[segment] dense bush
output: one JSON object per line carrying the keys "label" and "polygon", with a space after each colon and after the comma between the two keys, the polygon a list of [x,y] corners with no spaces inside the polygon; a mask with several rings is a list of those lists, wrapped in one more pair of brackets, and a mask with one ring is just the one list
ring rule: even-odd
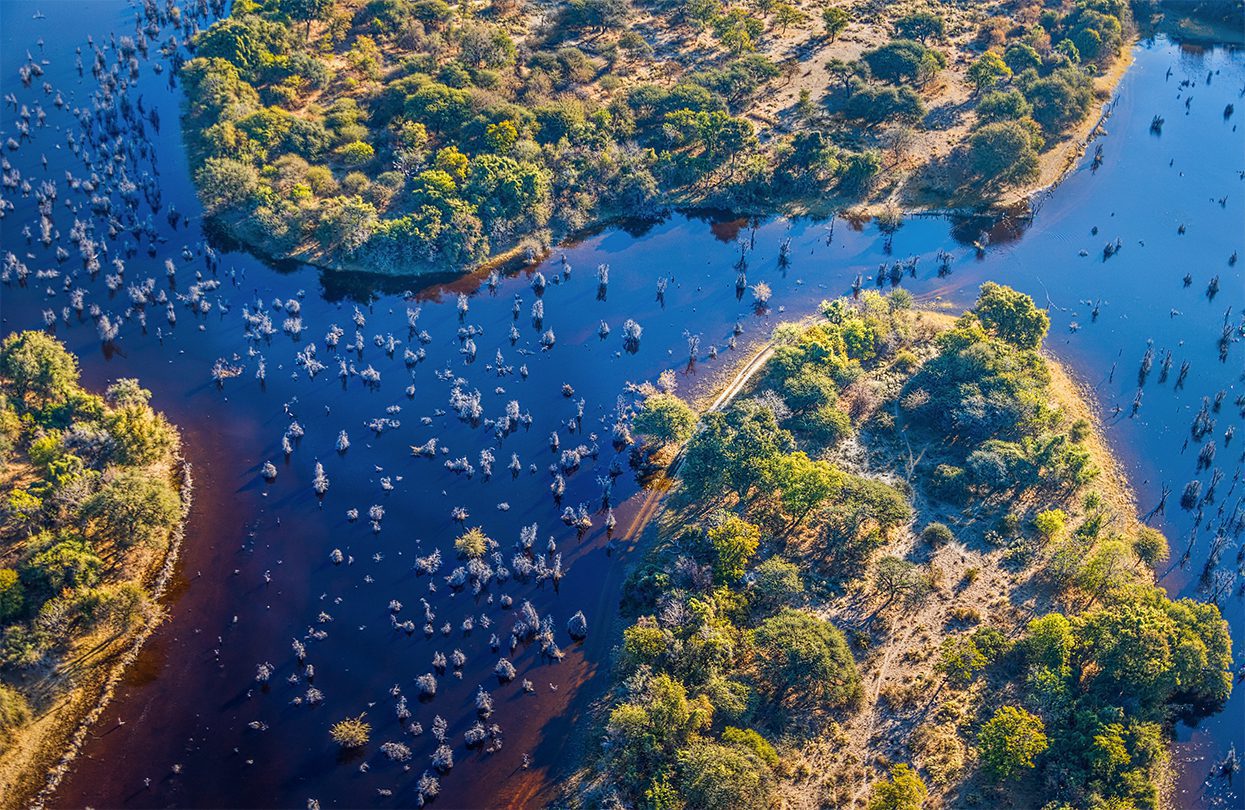
{"label": "dense bush", "polygon": [[986,125],[974,131],[969,140],[969,151],[972,170],[979,176],[988,181],[1001,184],[1023,183],[1036,177],[1039,171],[1039,162],[1034,133],[1020,123],[1013,121],[1003,121]]}
{"label": "dense bush", "polygon": [[[878,698],[894,708],[920,690],[939,696],[935,721],[913,738],[913,754],[942,796],[976,765],[990,781],[1026,780],[1049,786],[1051,800],[1078,806],[1155,807],[1166,731],[1177,718],[1198,716],[1223,704],[1232,690],[1230,638],[1216,606],[1170,599],[1149,584],[1145,567],[1168,553],[1163,535],[1114,515],[1096,487],[1091,424],[1071,413],[1039,352],[1051,321],[1027,295],[986,283],[974,308],[944,330],[910,311],[911,297],[864,292],[855,300],[823,301],[819,323],[776,328],[774,353],[750,391],[723,412],[708,413],[688,443],[677,496],[652,550],[627,578],[622,610],[634,622],[622,632],[601,771],[623,806],[767,806],[791,777],[790,746],[804,747],[813,734],[830,734],[863,697],[860,673],[839,621],[848,617],[854,647],[893,642],[893,621],[928,605],[938,612],[919,616],[927,651],[906,657],[913,674],[882,685]],[[808,418],[827,410],[858,415],[859,442],[871,460],[908,456],[907,482],[850,474]],[[1083,613],[1036,618],[1019,638],[1011,619],[970,600],[996,599],[1008,580],[1026,583],[1039,604],[1080,605]],[[869,791],[868,808],[919,808],[929,795],[917,772],[900,764]],[[912,491],[924,512],[923,540],[934,547],[928,563],[911,560]],[[948,515],[941,498],[966,508],[955,532],[932,517]],[[964,594],[967,603],[944,613],[935,595]],[[946,563],[978,557],[948,584]],[[910,452],[919,442],[933,458],[920,462]],[[964,552],[938,550],[958,539]]]}
{"label": "dense bush", "polygon": [[753,635],[762,687],[778,704],[798,706],[816,702],[832,706],[847,705],[859,699],[861,693],[860,676],[842,633],[828,622],[806,612],[788,608],[761,623]]}
{"label": "dense bush", "polygon": [[1020,708],[1022,720],[997,724],[987,735],[992,742],[987,763],[1002,777],[1024,763],[1005,754],[1000,743],[1026,733],[1031,741],[1038,722],[1051,749],[1038,765],[1061,782],[1081,786],[1094,803],[1154,806],[1158,793],[1154,780],[1166,757],[1162,727],[1177,717],[1196,717],[1220,707],[1232,689],[1230,641],[1226,624],[1215,606],[1186,599],[1171,601],[1158,589],[1144,587],[1124,592],[1109,604],[1069,618],[1055,613],[1033,620],[1020,644],[1025,664],[1026,704],[1039,718]]}
{"label": "dense bush", "polygon": [[1129,15],[1127,4],[1118,0],[1078,0],[1043,12],[1038,26],[1018,26],[1006,32],[990,29],[981,44],[988,48],[970,67],[967,76],[981,96],[976,108],[978,125],[967,142],[970,182],[984,178],[987,188],[997,184],[1022,183],[1038,176],[1037,153],[1086,118],[1093,104],[1092,73],[1114,59],[1122,44],[1122,34]]}
{"label": "dense bush", "polygon": [[913,40],[898,39],[864,53],[861,58],[868,66],[873,76],[885,82],[923,84],[931,79],[946,66],[946,58],[942,53]]}

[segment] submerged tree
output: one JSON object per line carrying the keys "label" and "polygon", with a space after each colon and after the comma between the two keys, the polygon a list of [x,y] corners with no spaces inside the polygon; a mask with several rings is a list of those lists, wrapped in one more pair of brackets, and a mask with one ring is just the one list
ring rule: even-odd
{"label": "submerged tree", "polygon": [[367,713],[363,713],[356,718],[346,718],[333,725],[330,730],[330,735],[335,742],[344,748],[357,748],[366,745],[370,738],[371,725],[363,720]]}

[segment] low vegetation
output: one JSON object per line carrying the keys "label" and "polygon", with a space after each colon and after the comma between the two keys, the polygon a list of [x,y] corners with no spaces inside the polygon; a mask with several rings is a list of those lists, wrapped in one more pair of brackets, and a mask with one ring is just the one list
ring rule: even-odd
{"label": "low vegetation", "polygon": [[901,8],[859,0],[727,2],[723,0],[569,0],[548,5],[502,0],[448,4],[440,0],[238,0],[230,15],[194,37],[195,57],[179,67],[186,95],[185,133],[203,207],[226,232],[263,253],[339,267],[394,273],[465,267],[520,246],[533,254],[562,234],[611,217],[649,215],[670,204],[712,204],[756,212],[899,200],[923,204],[919,195],[988,200],[1005,186],[1032,182],[1041,172],[1039,157],[1087,117],[1094,97],[1093,80],[1113,62],[1129,33],[1126,0],[1073,0],[1061,4],[979,2],[962,9],[940,6]]}
{"label": "low vegetation", "polygon": [[[1148,566],[1167,554],[1163,535],[1136,522],[1134,506],[1077,393],[1060,368],[1039,353],[1050,319],[1027,296],[988,282],[974,307],[957,320],[913,309],[905,291],[823,303],[820,323],[779,327],[764,376],[726,410],[704,414],[693,429],[642,431],[652,449],[669,459],[671,441],[685,441],[674,489],[648,555],[630,574],[621,608],[628,623],[616,652],[614,685],[601,718],[602,752],[573,785],[572,804],[679,808],[805,806],[917,808],[926,800],[979,806],[1158,807],[1171,724],[1222,706],[1232,688],[1229,632],[1215,605],[1166,598]],[[653,425],[653,413],[680,413],[664,396],[638,410]]]}
{"label": "low vegetation", "polygon": [[0,783],[0,792],[15,796],[39,782],[52,758],[61,756],[73,725],[90,711],[112,669],[139,630],[152,627],[162,614],[151,593],[183,516],[178,432],[148,405],[150,394],[133,379],[119,379],[100,396],[80,387],[76,359],[55,339],[39,331],[12,334],[0,344],[0,567]]}

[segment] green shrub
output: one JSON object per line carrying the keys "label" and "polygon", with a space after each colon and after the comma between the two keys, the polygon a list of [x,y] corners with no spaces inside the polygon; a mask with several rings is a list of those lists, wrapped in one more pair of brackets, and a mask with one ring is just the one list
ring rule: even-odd
{"label": "green shrub", "polygon": [[983,769],[988,775],[997,780],[1005,780],[1034,766],[1036,758],[1050,746],[1042,719],[1022,709],[1012,706],[1005,706],[998,709],[992,718],[983,726],[978,735],[978,743]]}
{"label": "green shrub", "polygon": [[1050,509],[1037,514],[1034,519],[1034,525],[1039,535],[1044,542],[1049,542],[1061,535],[1066,526],[1067,516],[1062,509]]}
{"label": "green shrub", "polygon": [[679,794],[688,810],[735,807],[769,807],[773,779],[769,767],[757,753],[747,747],[719,745],[707,742],[695,742],[690,746],[679,751],[677,756]]}
{"label": "green shrub", "polygon": [[779,756],[772,745],[754,729],[743,729],[731,726],[727,726],[723,731],[721,737],[723,743],[748,750],[755,754],[771,768],[777,767],[779,763]]}
{"label": "green shrub", "polygon": [[940,498],[954,504],[962,504],[967,500],[969,492],[967,475],[963,469],[953,465],[939,464],[935,469],[930,477],[929,482],[931,492]]}
{"label": "green shrub", "polygon": [[20,614],[24,607],[24,589],[19,579],[17,571],[7,568],[0,568],[0,621],[5,621]]}
{"label": "green shrub", "polygon": [[890,767],[889,778],[875,782],[866,805],[866,810],[921,810],[928,795],[928,790],[916,772],[907,764],[898,764]]}
{"label": "green shrub", "polygon": [[339,147],[336,151],[337,156],[347,167],[355,167],[367,164],[375,158],[375,149],[369,144],[362,141],[355,141]]}
{"label": "green shrub", "polygon": [[954,542],[955,536],[951,529],[944,524],[939,522],[931,522],[922,531],[922,540],[935,548]]}
{"label": "green shrub", "polygon": [[805,588],[798,566],[780,557],[775,556],[768,559],[758,565],[754,571],[750,591],[754,605],[763,611],[781,607],[797,606],[804,596]]}

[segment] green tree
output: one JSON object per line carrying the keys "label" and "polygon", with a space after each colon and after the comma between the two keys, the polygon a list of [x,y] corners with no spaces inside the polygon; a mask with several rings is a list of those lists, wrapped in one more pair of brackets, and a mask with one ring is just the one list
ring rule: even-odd
{"label": "green tree", "polygon": [[1133,540],[1133,551],[1141,562],[1150,567],[1154,567],[1168,558],[1169,554],[1169,546],[1166,537],[1159,531],[1147,526],[1139,527]]}
{"label": "green tree", "polygon": [[334,4],[333,0],[279,0],[278,6],[281,12],[293,20],[305,22],[306,26],[305,36],[309,39],[312,21],[324,19],[333,8]]}
{"label": "green tree", "polygon": [[976,674],[990,662],[977,645],[973,637],[965,634],[944,639],[940,647],[940,657],[937,668],[954,684],[961,686],[968,684]]}
{"label": "green tree", "polygon": [[769,467],[767,477],[768,483],[778,490],[783,508],[793,518],[789,529],[799,525],[811,512],[825,503],[841,484],[844,476],[829,462],[811,459],[803,451],[778,456]]}
{"label": "green tree", "polygon": [[63,400],[77,390],[79,372],[76,358],[66,350],[60,342],[43,332],[27,331],[10,334],[0,345],[0,375],[7,379],[14,394],[24,405],[29,397],[39,408],[56,400]]}
{"label": "green tree", "polygon": [[633,420],[633,427],[636,432],[662,446],[672,443],[683,443],[692,437],[697,421],[697,415],[684,401],[672,394],[656,393],[647,396]]}
{"label": "green tree", "polygon": [[783,607],[797,606],[804,596],[805,588],[798,566],[780,557],[775,556],[768,559],[758,565],[754,571],[750,591],[750,596],[755,607],[764,612]]}
{"label": "green tree", "polygon": [[727,725],[723,730],[721,737],[723,743],[751,751],[761,758],[770,768],[776,767],[780,764],[780,759],[774,747],[754,729],[743,729]]}
{"label": "green tree", "polygon": [[866,810],[921,810],[928,795],[928,790],[919,776],[909,765],[900,763],[890,767],[889,778],[875,782],[866,805]]}
{"label": "green tree", "polygon": [[981,729],[978,736],[978,743],[983,769],[993,778],[1000,781],[1011,778],[1023,770],[1034,767],[1036,758],[1048,749],[1049,744],[1044,725],[1040,718],[1020,708],[1012,706],[1002,706]]}
{"label": "green tree", "polygon": [[144,470],[124,469],[108,479],[98,493],[91,497],[84,506],[83,516],[92,522],[94,534],[125,549],[139,543],[153,545],[163,543],[167,533],[175,527],[180,517],[180,504],[176,493],[167,481],[154,478]]}
{"label": "green tree", "polygon": [[993,51],[987,51],[978,58],[968,69],[967,76],[974,86],[975,92],[979,94],[1010,78],[1013,72],[1000,55]]}
{"label": "green tree", "polygon": [[346,167],[358,167],[371,162],[375,156],[375,149],[369,144],[362,141],[356,141],[342,145],[336,151],[336,155]]}
{"label": "green tree", "polygon": [[1132,560],[1129,546],[1121,540],[1107,540],[1097,545],[1086,559],[1076,578],[1077,586],[1091,595],[1094,602],[1122,589],[1132,581]]}
{"label": "green tree", "polygon": [[857,79],[862,63],[850,62],[837,58],[828,59],[825,67],[829,77],[839,83],[842,91],[846,94],[851,94],[853,80]]}
{"label": "green tree", "polygon": [[1159,593],[1142,602],[1109,606],[1072,619],[1075,644],[1072,654],[1073,667],[1095,673],[1087,684],[1094,694],[1107,701],[1131,700],[1144,719],[1163,719],[1169,703],[1183,701],[1206,708],[1220,705],[1231,691],[1230,661],[1231,655],[1224,622],[1216,606],[1187,600],[1168,601]]}
{"label": "green tree", "polygon": [[[850,96],[842,108],[843,115],[849,119],[861,121],[870,126],[874,126],[888,120],[904,123],[914,123],[925,115],[925,107],[919,95],[909,87],[869,86],[860,86]],[[853,171],[849,164],[852,160],[877,161],[880,165],[878,154],[871,150],[850,157],[844,161],[844,176]]]}
{"label": "green tree", "polygon": [[830,42],[835,42],[840,34],[845,30],[850,21],[850,16],[846,10],[838,6],[830,5],[823,9],[822,16],[824,28]]}
{"label": "green tree", "polygon": [[988,330],[1002,339],[1023,349],[1037,349],[1049,330],[1050,320],[1048,314],[1036,306],[1032,298],[1011,288],[992,282],[986,282],[981,288],[977,301],[972,310]]}
{"label": "green tree", "polygon": [[823,703],[832,706],[842,706],[858,700],[861,690],[860,677],[854,660],[840,631],[831,624],[807,612],[786,608],[763,622],[753,633],[757,668],[765,688],[776,701],[796,706]]}
{"label": "green tree", "polygon": [[146,404],[128,404],[112,410],[105,419],[105,427],[115,443],[114,457],[117,462],[125,465],[142,466],[168,458],[178,446],[179,441],[177,433],[162,415],[156,413]]}
{"label": "green tree", "polygon": [[623,26],[630,10],[626,0],[571,0],[562,12],[561,23],[573,29],[584,28],[600,31]]}
{"label": "green tree", "polygon": [[1071,623],[1063,614],[1053,613],[1030,621],[1022,646],[1028,661],[1032,664],[1052,670],[1062,675],[1067,673],[1070,658],[1075,640]]}
{"label": "green tree", "polygon": [[969,159],[972,170],[979,177],[989,182],[1001,185],[1021,183],[1036,177],[1039,172],[1039,160],[1037,151],[1034,147],[1033,134],[1021,123],[1013,121],[984,124],[969,136]]}
{"label": "green tree", "polygon": [[1056,134],[1082,120],[1091,109],[1093,97],[1090,81],[1083,72],[1075,68],[1061,68],[1050,75],[1030,82],[1024,91],[1027,99],[1033,105],[1033,117],[1048,134]]}
{"label": "green tree", "polygon": [[621,781],[630,780],[638,786],[646,786],[657,773],[673,760],[677,751],[688,744],[698,732],[708,726],[712,719],[713,709],[704,695],[690,700],[683,684],[667,675],[659,674],[650,679],[634,699],[620,704],[612,710],[607,722],[606,733],[611,745],[611,755]]}
{"label": "green tree", "polygon": [[1034,517],[1034,524],[1043,542],[1049,542],[1061,535],[1066,525],[1067,515],[1062,509],[1055,509],[1044,510]]}
{"label": "green tree", "polygon": [[133,378],[120,378],[106,388],[105,395],[105,400],[107,404],[115,408],[137,405],[145,406],[149,404],[151,394],[149,390],[142,388],[138,380]]}
{"label": "green tree", "polygon": [[896,39],[878,48],[864,52],[862,58],[868,64],[873,76],[881,80],[893,83],[910,82],[920,85],[925,83],[946,66],[946,58],[942,53],[914,40]]}
{"label": "green tree", "polygon": [[706,538],[712,551],[712,562],[715,580],[720,584],[730,584],[736,582],[743,576],[747,564],[758,548],[760,539],[760,531],[756,526],[737,516],[730,515],[717,525],[707,529]]}
{"label": "green tree", "polygon": [[784,383],[785,400],[792,411],[798,414],[832,404],[838,400],[837,388],[832,378],[810,365],[800,368],[795,375],[788,377]]}
{"label": "green tree", "polygon": [[991,91],[982,96],[978,103],[976,110],[979,121],[983,123],[991,123],[1003,121],[1017,121],[1028,118],[1032,114],[1033,108],[1018,89],[1013,88],[1001,91]]}
{"label": "green tree", "polygon": [[905,15],[896,20],[895,27],[897,36],[906,39],[916,40],[924,44],[928,38],[942,39],[945,34],[945,21],[943,17],[934,13],[926,11],[921,11]]}
{"label": "green tree", "polygon": [[42,583],[48,594],[55,595],[66,589],[90,588],[99,583],[104,564],[84,538],[77,536],[61,537],[43,550],[34,555],[28,563],[29,578]]}
{"label": "green tree", "polygon": [[788,2],[780,2],[775,4],[773,11],[774,24],[779,28],[780,34],[784,34],[789,26],[793,25],[797,25],[807,21],[808,17],[794,5]]}
{"label": "green tree", "polygon": [[340,196],[327,201],[321,206],[320,221],[317,233],[323,244],[331,250],[338,250],[350,257],[364,245],[375,231],[378,224],[378,214],[374,205],[357,196],[350,197]]}
{"label": "green tree", "polygon": [[509,222],[526,220],[534,224],[542,224],[548,218],[545,209],[548,198],[548,177],[544,169],[535,164],[501,155],[481,154],[471,160],[462,195],[475,206],[481,218],[487,223],[496,221]]}
{"label": "green tree", "polygon": [[879,560],[874,573],[874,582],[876,589],[885,597],[887,605],[898,597],[910,601],[919,601],[930,593],[931,587],[928,578],[917,564],[901,558],[887,555]]}
{"label": "green tree", "polygon": [[1011,42],[1004,50],[1003,59],[1014,74],[1019,74],[1030,69],[1037,71],[1043,66],[1040,54],[1029,44],[1022,42]]}

